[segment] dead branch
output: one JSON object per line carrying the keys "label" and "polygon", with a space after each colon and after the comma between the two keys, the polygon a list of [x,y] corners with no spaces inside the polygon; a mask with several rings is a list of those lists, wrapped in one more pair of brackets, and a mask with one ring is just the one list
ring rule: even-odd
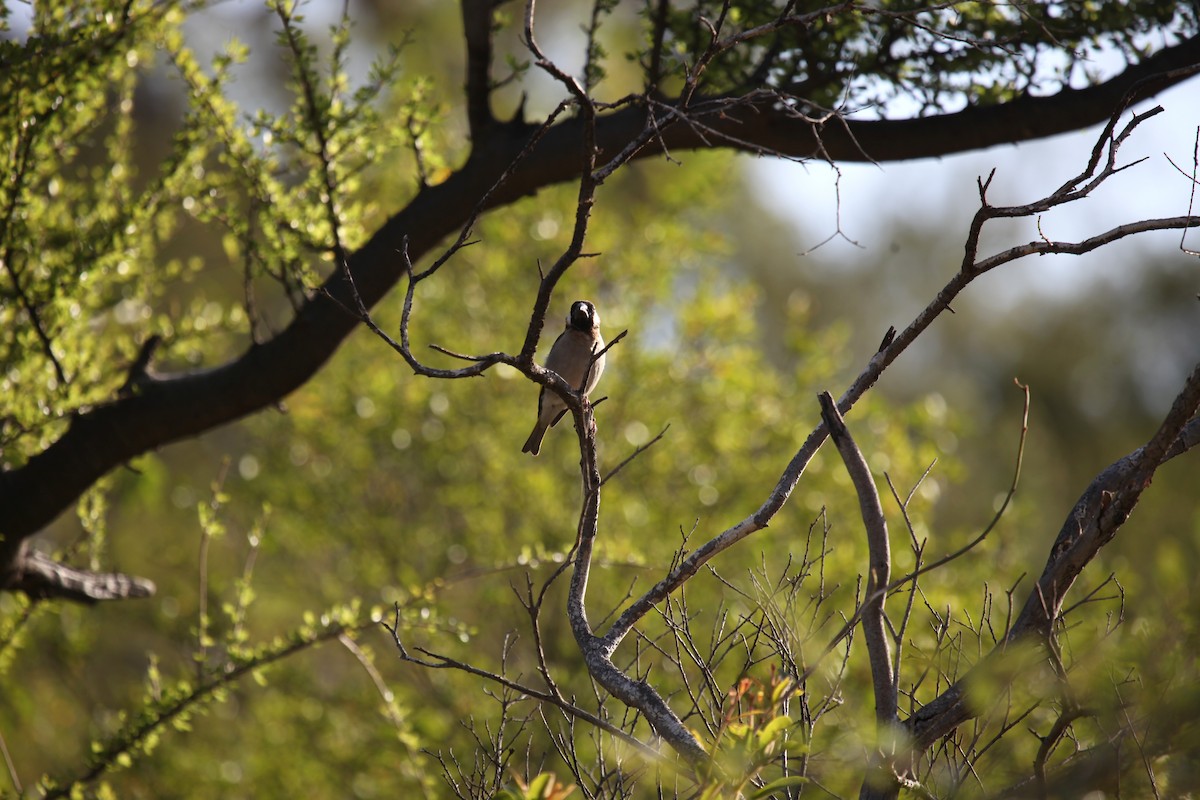
{"label": "dead branch", "polygon": [[397,605],[395,621],[390,624],[383,622],[384,626],[391,634],[401,660],[428,669],[449,669],[467,673],[554,706],[573,717],[581,719],[628,743],[648,758],[657,759],[657,752],[643,744],[637,739],[606,720],[572,704],[553,692],[545,692],[510,679],[502,674],[492,672],[462,661],[422,648],[415,648],[425,659],[410,652],[400,636],[399,605]]}
{"label": "dead branch", "polygon": [[871,670],[877,728],[881,740],[877,743],[860,796],[866,798],[894,796],[896,781],[886,767],[888,759],[880,747],[890,751],[898,720],[898,686],[886,629],[887,623],[884,605],[891,572],[890,547],[886,522],[877,489],[865,459],[846,426],[830,394],[823,392],[818,396],[823,421],[850,477],[857,493],[869,550],[869,570],[864,602],[861,606],[861,624]]}
{"label": "dead branch", "polygon": [[823,420],[850,476],[857,493],[869,547],[869,565],[866,599],[861,616],[864,637],[870,661],[874,689],[877,721],[882,729],[897,722],[897,682],[892,667],[890,647],[885,631],[885,616],[884,603],[891,570],[890,549],[887,527],[878,493],[865,459],[854,441],[831,396],[825,391],[818,396]]}

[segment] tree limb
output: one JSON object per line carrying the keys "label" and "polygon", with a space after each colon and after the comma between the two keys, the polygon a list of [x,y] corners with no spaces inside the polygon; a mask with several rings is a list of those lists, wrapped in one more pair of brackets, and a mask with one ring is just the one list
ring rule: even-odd
{"label": "tree limb", "polygon": [[876,707],[876,721],[884,727],[897,721],[898,689],[892,667],[890,648],[886,635],[884,603],[887,594],[878,590],[889,585],[891,568],[887,526],[877,489],[865,459],[850,433],[831,396],[825,391],[818,396],[822,418],[841,457],[857,493],[869,547],[869,573],[861,619],[872,675]]}
{"label": "tree limb", "polygon": [[0,584],[9,590],[22,592],[34,599],[62,599],[91,605],[101,601],[148,597],[156,592],[155,584],[148,579],[116,572],[97,572],[69,566],[31,548],[25,547],[0,580]]}
{"label": "tree limb", "polygon": [[884,607],[891,572],[890,547],[886,522],[878,492],[863,454],[854,441],[831,395],[824,391],[818,396],[822,419],[855,487],[867,537],[869,553],[869,571],[864,601],[860,607],[862,628],[872,677],[878,740],[859,798],[894,798],[899,787],[888,766],[888,759],[883,753],[891,749],[893,738],[897,732],[898,686],[886,629],[887,624]]}
{"label": "tree limb", "polygon": [[[143,382],[138,393],[77,411],[58,440],[20,465],[0,474],[0,564],[12,562],[22,541],[48,524],[94,482],[115,467],[158,447],[197,435],[273,405],[304,384],[322,367],[360,322],[350,284],[338,269],[277,335],[221,365],[191,372],[155,376]],[[1148,57],[1105,83],[1046,97],[1025,96],[1004,104],[909,120],[839,121],[837,125],[823,127],[779,107],[773,95],[763,94],[755,102],[691,97],[690,107],[707,128],[729,137],[730,146],[747,151],[850,161],[889,161],[941,155],[1052,135],[1104,119],[1136,84],[1135,100],[1189,78],[1200,59],[1200,37],[1194,37]],[[405,241],[413,258],[419,260],[473,219],[478,210],[501,207],[546,187],[578,176],[585,121],[578,117],[555,123],[500,186],[495,183],[527,148],[532,135],[522,123],[493,126],[484,142],[476,141],[470,159],[443,183],[424,189],[347,259],[346,269],[366,309],[378,303],[406,273],[396,254]],[[642,105],[632,104],[595,117],[595,146],[600,155],[617,153],[643,135],[650,122]],[[704,149],[711,146],[700,129],[675,123],[656,131],[632,157],[649,157],[667,150]],[[765,523],[772,502],[754,518]],[[751,531],[745,526],[731,535],[739,537]],[[479,197],[487,197],[482,209],[476,208]]]}
{"label": "tree limb", "polygon": [[492,0],[461,0],[461,10],[466,48],[466,78],[465,93],[468,123],[472,141],[478,143],[488,134],[495,121],[490,106],[491,81],[490,70],[492,51]]}
{"label": "tree limb", "polygon": [[[1197,412],[1200,408],[1200,363],[1196,364],[1159,428],[1146,444],[1110,465],[1089,484],[1064,523],[1051,549],[1042,574],[1005,637],[988,658],[998,657],[1010,645],[1022,639],[1045,640],[1058,618],[1065,595],[1082,570],[1113,537],[1132,511],[1159,466],[1197,443]],[[975,714],[966,704],[967,687],[975,674],[973,670],[932,701],[913,714],[904,724],[911,736],[913,753],[919,753]]]}

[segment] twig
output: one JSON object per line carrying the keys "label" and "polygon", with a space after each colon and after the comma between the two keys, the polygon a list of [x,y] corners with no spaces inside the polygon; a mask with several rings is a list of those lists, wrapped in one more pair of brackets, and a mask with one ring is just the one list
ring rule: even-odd
{"label": "twig", "polygon": [[397,729],[404,730],[403,721],[395,705],[394,694],[388,686],[382,675],[371,659],[352,637],[344,632],[337,637],[339,642],[353,655],[367,673],[384,703],[388,719]]}
{"label": "twig", "polygon": [[[1193,166],[1190,174],[1186,173],[1167,156],[1167,161],[1190,181],[1190,187],[1188,209],[1188,215],[1191,216],[1195,207],[1196,193],[1197,186],[1200,181],[1197,176],[1200,171],[1200,127],[1197,127],[1193,150]],[[1200,256],[1200,251],[1187,248],[1185,242],[1188,228],[1184,228],[1181,234],[1179,249],[1186,254],[1194,256]]]}
{"label": "twig", "polygon": [[600,486],[602,486],[615,476],[628,464],[663,438],[665,434],[670,427],[668,423],[657,435],[647,442],[636,447],[634,451],[601,479]]}
{"label": "twig", "polygon": [[2,754],[14,789],[18,796],[23,794],[22,785],[15,766],[2,733],[0,733],[0,751]]}
{"label": "twig", "polygon": [[991,520],[977,536],[961,548],[907,574],[888,587],[889,591],[899,587],[964,555],[987,538],[1002,518],[1017,490],[1023,462],[1023,458],[1028,431],[1028,418],[1030,406],[1030,396],[1029,387],[1014,379],[1014,384],[1024,392],[1024,401],[1017,453],[1015,461],[1013,477],[1003,501]]}
{"label": "twig", "polygon": [[429,669],[452,669],[476,676],[554,706],[574,717],[585,721],[630,744],[649,760],[656,761],[660,758],[657,752],[615,725],[551,693],[544,692],[468,663],[421,648],[415,650],[428,658],[420,658],[410,653],[399,635],[399,607],[397,603],[396,620],[391,624],[385,622],[381,623],[391,634],[400,657],[404,661]]}

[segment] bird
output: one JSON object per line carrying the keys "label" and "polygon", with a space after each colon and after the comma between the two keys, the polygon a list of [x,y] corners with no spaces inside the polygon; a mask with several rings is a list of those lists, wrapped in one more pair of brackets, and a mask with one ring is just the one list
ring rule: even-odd
{"label": "bird", "polygon": [[[601,355],[593,361],[594,355],[604,349],[604,342],[599,330],[600,318],[595,305],[588,300],[577,300],[571,305],[565,328],[552,345],[545,364],[546,368],[554,371],[572,387],[586,395],[595,387],[605,367],[605,356]],[[521,452],[539,455],[542,440],[548,429],[556,424],[567,410],[566,404],[558,394],[543,386],[539,395],[537,420]]]}

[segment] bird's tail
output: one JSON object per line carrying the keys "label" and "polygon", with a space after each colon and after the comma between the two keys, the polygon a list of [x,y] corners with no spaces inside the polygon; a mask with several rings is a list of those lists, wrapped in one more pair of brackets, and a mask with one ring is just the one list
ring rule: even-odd
{"label": "bird's tail", "polygon": [[522,453],[529,453],[535,457],[539,454],[542,441],[547,429],[540,420],[535,425],[530,435],[522,448]]}

